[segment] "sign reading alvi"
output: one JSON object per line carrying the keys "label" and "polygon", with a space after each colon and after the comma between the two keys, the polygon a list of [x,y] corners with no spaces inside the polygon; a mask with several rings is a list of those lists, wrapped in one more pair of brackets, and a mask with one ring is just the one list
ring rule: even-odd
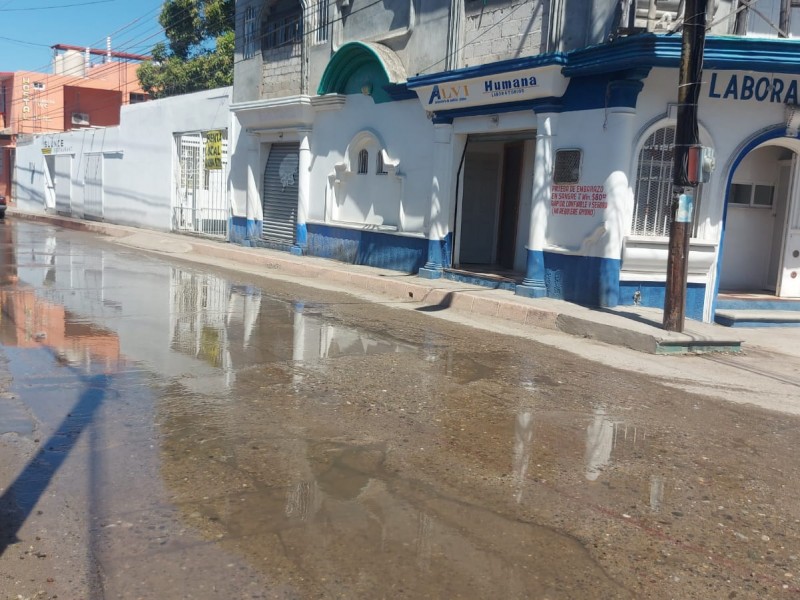
{"label": "sign reading alvi", "polygon": [[222,131],[218,130],[207,131],[206,137],[205,150],[205,170],[218,170],[222,169]]}

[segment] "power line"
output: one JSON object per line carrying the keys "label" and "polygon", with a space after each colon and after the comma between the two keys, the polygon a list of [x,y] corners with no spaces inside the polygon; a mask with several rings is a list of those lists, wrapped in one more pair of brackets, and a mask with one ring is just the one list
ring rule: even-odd
{"label": "power line", "polygon": [[37,7],[17,8],[0,8],[0,12],[30,12],[44,10],[51,10],[98,4],[116,2],[120,0],[91,0],[93,1],[60,5],[54,5]]}
{"label": "power line", "polygon": [[[138,21],[148,16],[158,10],[160,10],[160,7],[148,11],[143,15],[137,18],[108,35],[113,35],[123,31]],[[50,69],[52,63],[48,62],[47,64],[27,70],[33,72],[42,72],[45,74],[44,72]],[[108,36],[104,36],[104,37],[96,41],[89,45],[90,47],[94,47],[104,43]],[[103,0],[108,2],[117,1],[115,0]],[[21,43],[22,43],[22,40],[17,40]],[[51,45],[46,47],[54,47]]]}
{"label": "power line", "polygon": [[[301,39],[314,35],[318,31],[329,27],[337,22],[341,22],[348,16],[359,13],[383,2],[383,0],[374,0],[373,2],[348,13],[337,18],[331,19],[327,19],[318,26],[304,31]],[[44,74],[48,79],[48,84],[51,90],[66,86],[73,81],[75,76],[71,76],[66,74],[58,75]],[[141,37],[134,40],[130,40],[130,45],[135,43],[140,44],[165,32],[165,28],[161,27],[157,27],[152,34],[142,38]],[[149,14],[156,11],[151,10],[117,30],[117,33],[129,28],[137,22],[144,18]],[[309,6],[305,12],[313,14],[320,5],[328,4],[328,0],[321,0]],[[119,84],[118,88],[110,88],[109,91],[122,91],[122,87],[126,87],[133,82],[127,80]],[[192,17],[190,10],[186,9],[182,12],[186,15],[176,23],[179,24]],[[45,117],[49,115],[56,117],[62,112],[54,110],[38,116]],[[257,41],[262,41],[270,32],[265,30],[257,37]],[[60,79],[65,82],[54,88],[52,87],[54,78],[56,82]],[[13,101],[9,105],[20,104],[24,101],[20,98]],[[239,36],[235,36],[235,42],[245,38],[244,32]],[[241,59],[237,61],[233,60],[232,66],[248,59]],[[166,86],[166,91],[170,90],[170,86]],[[170,26],[175,26],[175,22]],[[118,52],[120,48],[118,45]]]}
{"label": "power line", "polygon": [[[76,76],[67,74],[57,74],[41,73],[48,78],[48,84],[51,86],[60,80],[65,82],[53,88],[64,87],[69,83],[73,82]],[[164,32],[164,28],[159,25],[153,30],[149,29],[142,33],[154,32],[147,36],[136,40],[132,40],[131,43],[137,42],[141,44],[148,40],[154,38]],[[142,19],[159,9],[151,9],[151,10],[117,30],[116,33],[123,31]],[[12,101],[9,106],[17,105],[22,103],[23,99],[19,98]],[[182,23],[187,18],[191,16],[188,10],[183,10],[188,16],[178,21],[178,23]],[[43,71],[51,66],[48,64],[32,72]],[[98,45],[103,41],[102,39],[92,45]],[[127,87],[128,83],[126,80],[123,85]],[[125,49],[125,46],[121,46],[117,49]]]}
{"label": "power line", "polygon": [[0,40],[3,40],[15,43],[33,46],[44,47],[51,48],[47,44],[43,44],[21,40],[16,39],[2,36],[0,36]]}

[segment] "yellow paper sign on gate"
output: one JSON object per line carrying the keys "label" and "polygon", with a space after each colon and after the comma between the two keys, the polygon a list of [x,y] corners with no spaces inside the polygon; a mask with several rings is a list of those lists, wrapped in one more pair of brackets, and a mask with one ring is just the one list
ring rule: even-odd
{"label": "yellow paper sign on gate", "polygon": [[205,152],[205,166],[206,170],[218,170],[222,169],[222,131],[218,130],[208,131],[206,135]]}

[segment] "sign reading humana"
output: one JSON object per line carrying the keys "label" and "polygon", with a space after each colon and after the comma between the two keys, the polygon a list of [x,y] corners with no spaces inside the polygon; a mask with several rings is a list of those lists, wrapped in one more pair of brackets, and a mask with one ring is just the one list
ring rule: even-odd
{"label": "sign reading humana", "polygon": [[525,93],[526,90],[537,86],[537,81],[535,76],[523,77],[499,80],[493,79],[486,79],[484,82],[484,92],[489,94],[493,97],[513,95]]}
{"label": "sign reading humana", "polygon": [[488,98],[501,98],[509,96],[526,95],[530,97],[538,92],[538,82],[536,77],[531,75],[502,78],[486,78],[466,80],[447,85],[433,84],[427,97],[427,105],[433,107],[449,104],[457,104],[461,106],[479,104],[489,102]]}

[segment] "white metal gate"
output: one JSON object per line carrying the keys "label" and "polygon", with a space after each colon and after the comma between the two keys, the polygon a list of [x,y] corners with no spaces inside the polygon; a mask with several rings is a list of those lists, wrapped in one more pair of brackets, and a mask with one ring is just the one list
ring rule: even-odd
{"label": "white metal gate", "polygon": [[88,219],[103,220],[103,154],[87,154],[84,182],[84,217]]}
{"label": "white metal gate", "polygon": [[175,134],[177,154],[175,179],[176,193],[176,202],[173,208],[173,230],[185,231],[218,237],[226,237],[230,210],[227,193],[226,174],[228,159],[228,149],[227,130],[214,130],[209,131]]}
{"label": "white metal gate", "polygon": [[299,144],[272,144],[264,173],[263,201],[263,238],[284,242],[294,243],[298,200],[299,150]]}

